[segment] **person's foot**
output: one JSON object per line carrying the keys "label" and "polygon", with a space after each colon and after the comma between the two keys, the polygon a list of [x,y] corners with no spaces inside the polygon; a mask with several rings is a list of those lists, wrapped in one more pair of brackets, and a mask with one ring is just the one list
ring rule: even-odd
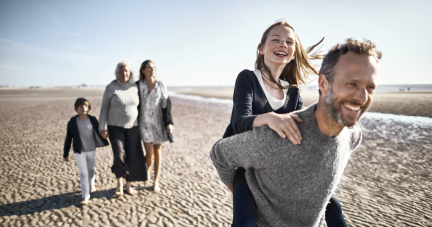
{"label": "person's foot", "polygon": [[85,198],[79,203],[84,206],[84,205],[88,205],[89,201],[89,198]]}
{"label": "person's foot", "polygon": [[97,191],[97,189],[94,185],[93,187],[92,185],[90,193],[93,193]]}
{"label": "person's foot", "polygon": [[135,190],[130,186],[125,188],[127,189],[126,190],[129,195],[133,195],[137,194],[136,190]]}
{"label": "person's foot", "polygon": [[115,195],[118,196],[122,196],[123,194],[123,187],[120,187],[118,186],[115,192]]}
{"label": "person's foot", "polygon": [[159,184],[157,181],[154,185],[154,191],[156,192],[160,192],[161,190],[160,186],[159,188]]}

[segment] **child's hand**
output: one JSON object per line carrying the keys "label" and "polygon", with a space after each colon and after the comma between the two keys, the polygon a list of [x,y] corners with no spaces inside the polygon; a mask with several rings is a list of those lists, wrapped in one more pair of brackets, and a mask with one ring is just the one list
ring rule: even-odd
{"label": "child's hand", "polygon": [[64,158],[64,161],[68,162],[70,160],[68,158]]}
{"label": "child's hand", "polygon": [[302,122],[302,121],[297,115],[292,113],[282,114],[277,114],[273,112],[272,112],[268,114],[267,125],[273,130],[277,133],[278,133],[281,138],[285,138],[287,137],[292,143],[296,145],[299,144],[302,139],[301,135],[297,126],[296,122]]}
{"label": "child's hand", "polygon": [[102,130],[100,134],[104,139],[107,139],[109,136],[108,132],[106,131],[108,130]]}
{"label": "child's hand", "polygon": [[169,124],[167,127],[167,131],[168,133],[172,133],[173,129],[174,128],[172,124]]}

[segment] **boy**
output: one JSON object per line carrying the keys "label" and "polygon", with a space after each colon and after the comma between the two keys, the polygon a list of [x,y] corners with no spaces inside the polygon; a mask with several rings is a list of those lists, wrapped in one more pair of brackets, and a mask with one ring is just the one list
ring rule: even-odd
{"label": "boy", "polygon": [[87,205],[90,198],[90,193],[96,192],[96,187],[94,186],[95,180],[95,157],[96,147],[100,147],[109,145],[108,141],[100,136],[97,130],[99,125],[96,118],[87,113],[92,109],[89,101],[84,98],[78,98],[74,104],[75,110],[78,114],[70,119],[67,126],[67,132],[65,140],[63,157],[65,161],[69,161],[68,157],[71,144],[73,141],[73,148],[75,155],[76,163],[79,171],[82,196],[81,205]]}

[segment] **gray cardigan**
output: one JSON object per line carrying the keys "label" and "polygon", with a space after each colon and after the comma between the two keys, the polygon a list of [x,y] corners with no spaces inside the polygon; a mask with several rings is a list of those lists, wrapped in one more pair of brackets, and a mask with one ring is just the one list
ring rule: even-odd
{"label": "gray cardigan", "polygon": [[357,125],[350,128],[345,127],[337,137],[331,138],[322,134],[317,127],[314,116],[316,103],[296,113],[304,121],[297,124],[303,139],[300,145],[294,145],[287,139],[283,139],[267,126],[260,127],[228,138],[219,140],[211,149],[210,156],[223,183],[231,186],[238,166],[246,169],[246,179],[257,204],[257,223],[260,227],[275,226],[320,226],[326,206],[338,183],[352,151],[361,143],[361,128]]}

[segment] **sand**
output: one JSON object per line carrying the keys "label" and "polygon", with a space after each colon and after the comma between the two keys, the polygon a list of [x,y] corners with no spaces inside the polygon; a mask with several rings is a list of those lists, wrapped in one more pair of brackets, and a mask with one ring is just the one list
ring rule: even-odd
{"label": "sand", "polygon": [[[132,184],[139,194],[132,196],[128,195],[118,198],[113,197],[116,185],[114,176],[109,169],[112,164],[112,152],[110,147],[98,148],[96,163],[97,174],[96,185],[99,191],[93,194],[89,206],[79,206],[80,196],[79,178],[73,154],[70,155],[70,162],[66,163],[62,160],[64,136],[69,118],[74,116],[73,103],[77,97],[87,97],[93,106],[90,114],[99,115],[103,89],[35,90],[2,90],[0,92],[0,174],[0,226],[229,226],[232,218],[232,196],[219,179],[209,157],[209,149],[222,135],[229,120],[231,109],[229,104],[204,102],[172,97],[175,128],[175,143],[163,145],[163,161],[161,181],[162,192],[156,193],[141,183]],[[342,205],[349,226],[432,226],[432,151],[432,125],[395,123],[389,124],[386,119],[376,120],[367,118],[362,123],[364,134],[363,143],[352,155],[336,194]],[[394,102],[396,108],[400,103]]]}

